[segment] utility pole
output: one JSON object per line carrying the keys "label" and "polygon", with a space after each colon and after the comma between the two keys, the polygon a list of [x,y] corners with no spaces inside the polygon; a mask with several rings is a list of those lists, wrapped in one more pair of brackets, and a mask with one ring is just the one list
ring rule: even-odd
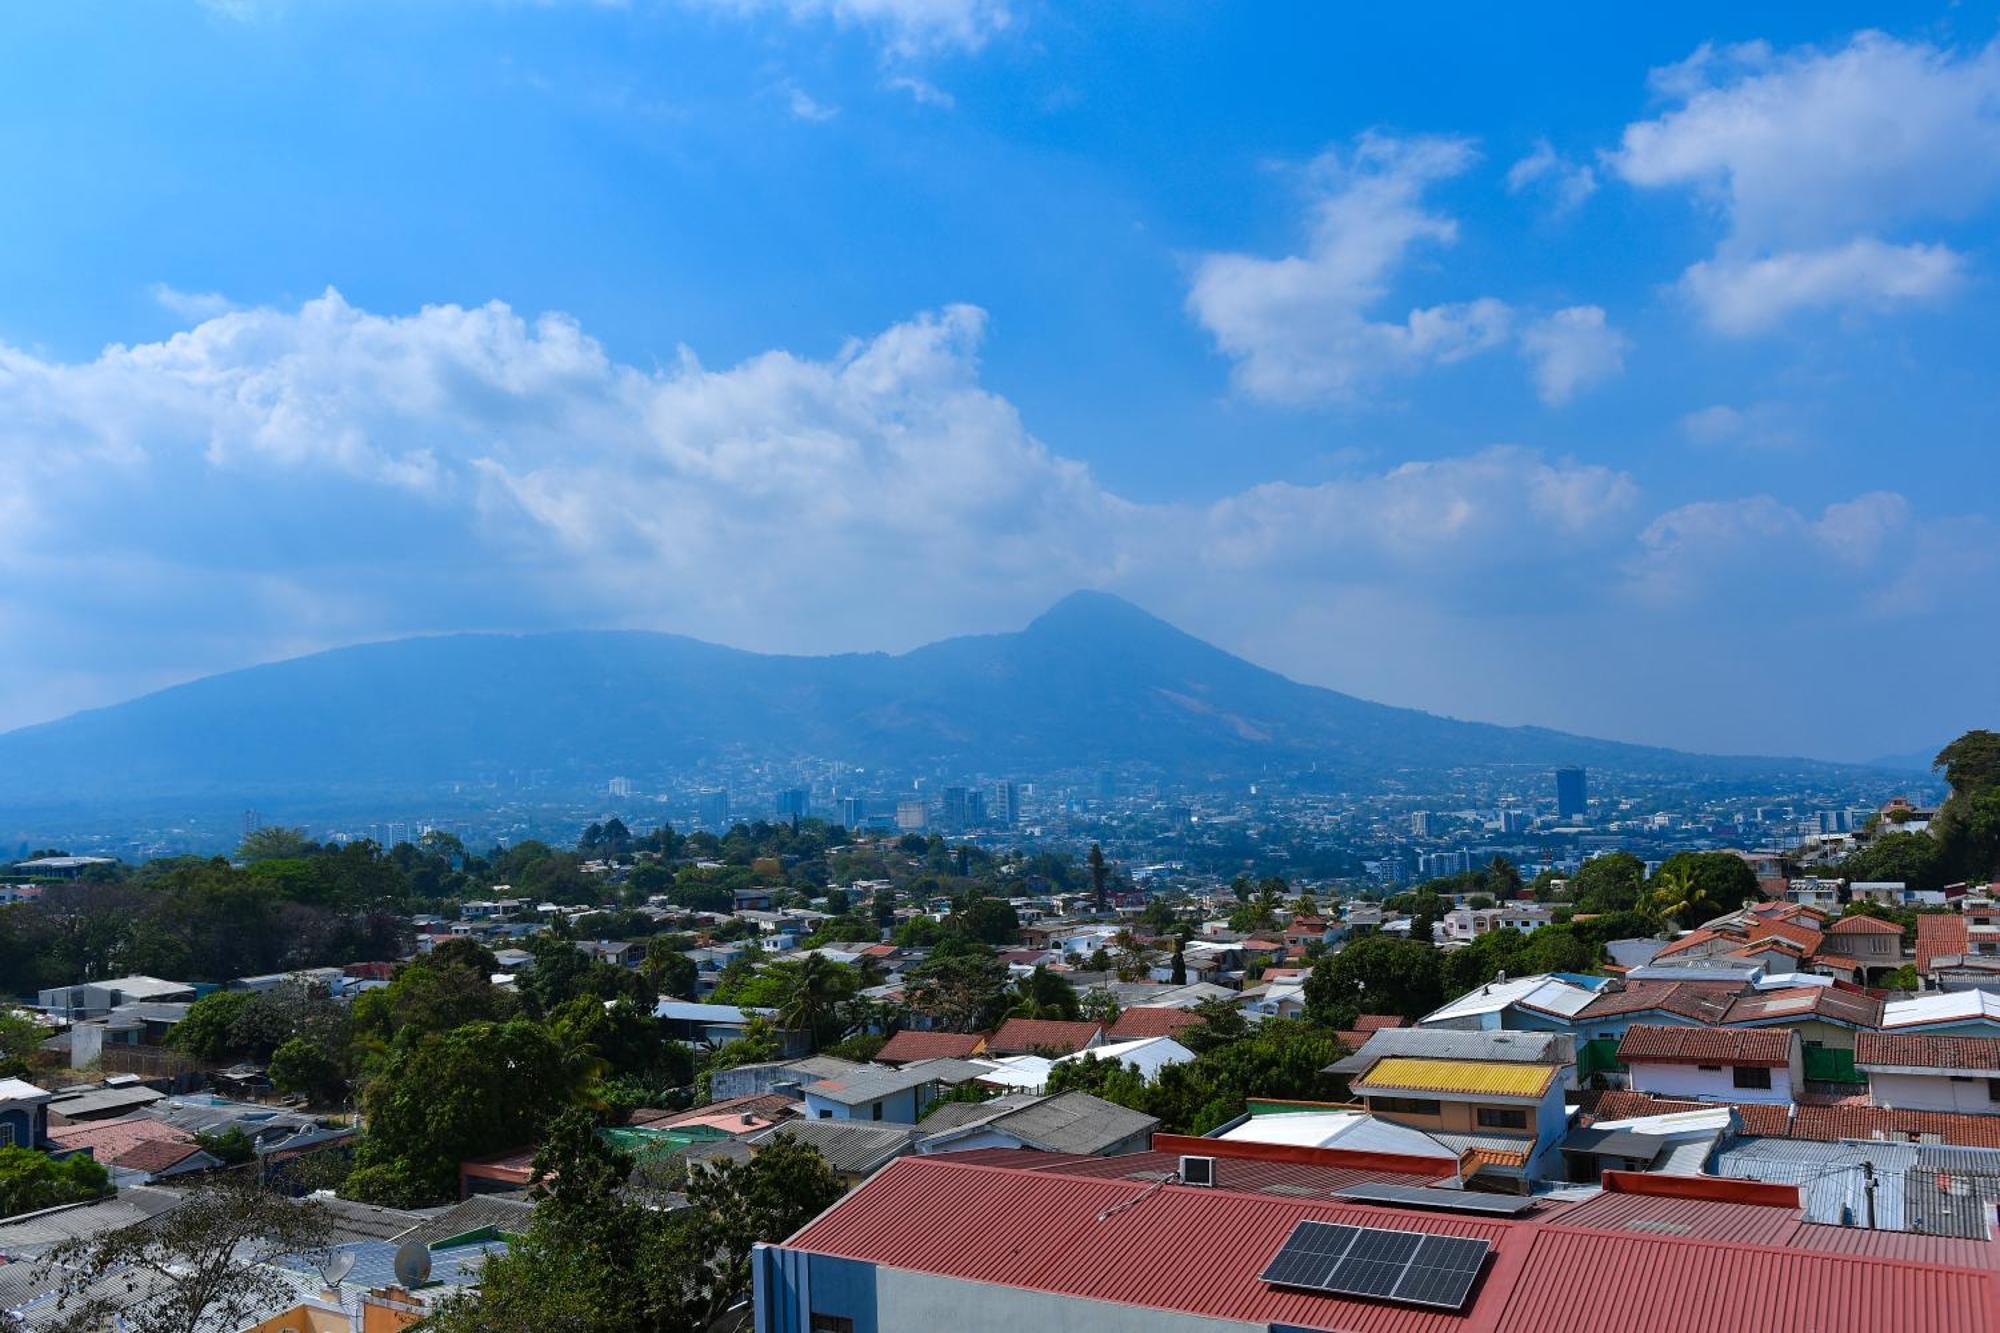
{"label": "utility pole", "polygon": [[1877,1184],[1873,1162],[1865,1159],[1861,1165],[1864,1177],[1864,1183],[1867,1225],[1868,1229],[1876,1229],[1876,1192]]}

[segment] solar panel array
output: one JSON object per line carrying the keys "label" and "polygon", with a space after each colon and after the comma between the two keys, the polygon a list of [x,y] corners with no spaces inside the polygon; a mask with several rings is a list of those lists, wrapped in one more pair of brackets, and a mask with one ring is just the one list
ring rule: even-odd
{"label": "solar panel array", "polygon": [[1490,1250],[1489,1242],[1479,1239],[1307,1221],[1299,1223],[1261,1275],[1263,1280],[1274,1285],[1456,1310],[1462,1308]]}

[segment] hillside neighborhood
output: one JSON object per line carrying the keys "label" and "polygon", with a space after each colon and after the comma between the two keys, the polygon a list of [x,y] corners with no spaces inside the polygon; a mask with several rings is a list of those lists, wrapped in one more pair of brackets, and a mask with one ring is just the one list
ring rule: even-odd
{"label": "hillside neighborhood", "polygon": [[[1603,1328],[1607,1307],[1574,1297],[1584,1277],[1648,1329],[1731,1327],[1730,1300],[1785,1294],[1760,1327],[1901,1327],[1920,1309],[1940,1328],[1993,1328],[2000,1239],[2000,882],[1862,882],[1755,853],[1694,852],[1651,867],[1615,852],[1525,884],[1502,862],[1385,897],[1271,880],[1161,893],[1136,888],[1104,855],[1013,861],[937,838],[856,835],[799,821],[739,826],[726,842],[592,825],[576,849],[476,862],[451,850],[321,848],[280,829],[248,836],[237,862],[171,868],[142,892],[176,897],[177,912],[133,926],[93,915],[137,882],[106,862],[44,854],[15,865],[4,919],[15,953],[81,927],[110,931],[102,958],[274,959],[254,942],[184,932],[250,888],[295,900],[329,947],[376,955],[235,975],[101,972],[23,994],[3,1026],[10,1075],[0,1083],[0,1308],[21,1329],[510,1329],[562,1317],[546,1303],[552,1263],[621,1310],[673,1308],[673,1327],[791,1330],[1013,1327],[1032,1318],[1116,1328]],[[424,875],[471,889],[394,920],[376,920]],[[797,875],[806,858],[867,873],[817,888]]]}

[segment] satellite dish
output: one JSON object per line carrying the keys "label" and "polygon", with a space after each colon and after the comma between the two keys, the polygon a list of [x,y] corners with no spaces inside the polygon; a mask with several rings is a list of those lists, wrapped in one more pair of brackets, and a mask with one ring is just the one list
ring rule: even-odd
{"label": "satellite dish", "polygon": [[412,1240],[399,1247],[394,1260],[394,1271],[398,1282],[406,1289],[414,1289],[428,1280],[431,1272],[431,1256],[429,1248],[422,1240]]}
{"label": "satellite dish", "polygon": [[329,1288],[338,1288],[339,1284],[351,1271],[355,1265],[357,1256],[355,1252],[349,1250],[335,1252],[329,1256],[327,1262],[319,1269],[324,1281]]}

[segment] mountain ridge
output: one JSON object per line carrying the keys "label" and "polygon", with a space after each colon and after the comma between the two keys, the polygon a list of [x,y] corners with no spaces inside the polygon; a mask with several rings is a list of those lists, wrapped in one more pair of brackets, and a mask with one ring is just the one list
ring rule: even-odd
{"label": "mountain ridge", "polygon": [[1115,595],[1087,590],[1066,596],[1019,631],[952,637],[899,653],[865,652],[815,656],[754,653],[678,634],[633,630],[456,633],[363,643],[204,677],[115,704],[0,734],[0,799],[20,803],[417,793],[457,784],[538,783],[583,789],[616,774],[643,778],[730,759],[838,759],[873,769],[1035,774],[1133,764],[1186,780],[1310,767],[1353,775],[1465,765],[1578,763],[1651,770],[1836,768],[1813,761],[1701,756],[1529,727],[1506,727],[1376,703],[1294,680],[1208,644]]}

